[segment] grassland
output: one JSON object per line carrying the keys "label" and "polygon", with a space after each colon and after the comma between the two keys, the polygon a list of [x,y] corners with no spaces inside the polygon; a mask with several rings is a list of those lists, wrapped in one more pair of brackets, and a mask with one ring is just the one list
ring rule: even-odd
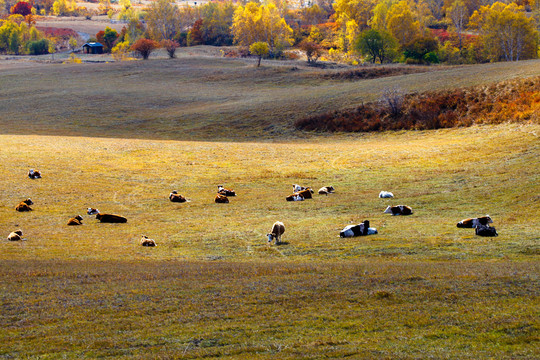
{"label": "grassland", "polygon": [[[446,130],[345,135],[296,134],[290,128],[296,116],[330,106],[376,96],[376,89],[395,82],[421,89],[423,74],[354,82],[318,81],[312,70],[271,67],[258,71],[240,62],[180,59],[172,63],[157,61],[77,67],[37,66],[35,72],[14,68],[0,72],[0,130],[0,235],[22,227],[26,242],[0,242],[0,358],[195,358],[256,359],[385,358],[390,359],[461,358],[533,359],[539,357],[539,289],[540,151],[540,126],[511,124]],[[430,73],[431,86],[448,86],[538,74],[536,61],[514,68],[498,64]],[[454,227],[461,218],[488,213],[493,217],[499,238],[476,238],[471,230]],[[100,224],[87,215],[82,227],[66,227],[66,220],[90,207],[127,216],[128,224]],[[283,201],[294,182],[318,187],[333,184],[337,193],[294,204]],[[336,236],[345,225],[368,219],[380,234],[362,238],[341,239]],[[268,246],[264,235],[276,219],[286,222],[285,246]],[[213,204],[213,197],[218,183],[234,188],[239,195],[228,204]],[[386,205],[409,204],[416,213],[408,218],[382,215]],[[12,210],[26,196],[34,199],[34,212],[22,214]],[[166,195],[175,188],[192,201],[184,204],[169,203]],[[448,83],[449,71],[484,74]],[[143,248],[137,244],[142,233],[157,240],[157,248]],[[45,177],[34,181],[25,178],[28,168],[39,168]],[[377,199],[379,190],[393,190],[396,200]],[[93,114],[86,98],[100,105]],[[272,103],[276,111],[265,114]]]}

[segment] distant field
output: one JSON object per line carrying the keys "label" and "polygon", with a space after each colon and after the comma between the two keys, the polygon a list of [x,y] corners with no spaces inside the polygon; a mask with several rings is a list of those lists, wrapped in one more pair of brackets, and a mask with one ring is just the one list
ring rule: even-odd
{"label": "distant field", "polygon": [[272,61],[258,70],[250,61],[200,57],[183,57],[178,59],[126,62],[110,64],[36,65],[35,71],[29,71],[27,67],[0,70],[0,108],[0,132],[6,134],[40,134],[186,140],[253,140],[263,138],[304,137],[293,129],[294,120],[346,107],[356,107],[360,103],[379,99],[384,88],[398,86],[405,91],[420,91],[460,87],[490,83],[510,78],[531,76],[540,74],[540,60],[458,67],[426,73],[356,81],[341,81],[322,78],[321,71],[297,66],[269,66]]}
{"label": "distant field", "polygon": [[[468,85],[538,74],[538,62],[493,64],[363,81],[320,80],[320,71],[286,66],[256,69],[244,61],[183,57],[178,60],[92,65],[36,65],[33,69],[12,67],[0,71],[0,236],[21,227],[27,240],[22,242],[0,242],[0,358],[237,359],[441,359],[539,359],[540,233],[540,125],[508,124],[444,130],[331,135],[294,132],[291,125],[298,116],[377,98],[382,88],[396,83],[410,90]],[[473,229],[457,229],[456,224],[462,218],[490,214],[500,236],[493,238],[476,237]],[[295,203],[284,201],[294,183],[318,187],[333,184],[337,193]],[[377,235],[347,239],[337,237],[342,227],[367,219],[380,231]],[[128,224],[101,224],[84,212],[88,206],[128,217]],[[284,246],[267,245],[265,235],[276,219],[285,222]],[[226,204],[213,203],[217,184],[235,189],[239,195]],[[396,218],[382,213],[389,203],[411,205],[414,215]],[[16,213],[14,206],[28,196],[36,202],[31,213]],[[174,188],[191,200],[183,204],[170,203],[166,197]],[[137,243],[143,233],[157,240],[157,248],[143,248]],[[83,227],[67,227],[67,220],[78,213],[84,215]],[[25,176],[29,168],[41,169],[44,178],[32,181]],[[380,190],[394,191],[396,199],[378,199]]]}

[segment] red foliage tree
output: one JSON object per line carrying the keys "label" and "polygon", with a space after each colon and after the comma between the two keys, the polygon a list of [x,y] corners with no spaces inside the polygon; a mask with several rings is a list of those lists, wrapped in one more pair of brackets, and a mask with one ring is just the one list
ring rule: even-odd
{"label": "red foliage tree", "polygon": [[155,41],[148,39],[144,39],[144,38],[136,41],[131,47],[132,50],[138,53],[146,60],[149,56],[155,49],[159,48],[159,43]]}
{"label": "red foliage tree", "polygon": [[162,40],[161,44],[166,50],[170,58],[175,58],[175,54],[176,50],[180,45],[177,41],[169,40],[165,39],[167,40]]}
{"label": "red foliage tree", "polygon": [[32,4],[29,3],[29,2],[21,1],[12,6],[10,10],[11,14],[19,14],[23,16],[27,16],[27,15],[31,14]]}

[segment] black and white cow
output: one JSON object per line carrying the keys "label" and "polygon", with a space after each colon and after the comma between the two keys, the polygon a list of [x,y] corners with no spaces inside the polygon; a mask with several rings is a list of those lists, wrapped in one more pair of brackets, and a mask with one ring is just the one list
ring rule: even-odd
{"label": "black and white cow", "polygon": [[392,214],[393,216],[400,215],[411,215],[413,212],[411,207],[404,205],[398,205],[396,206],[388,206],[384,212],[385,213]]}
{"label": "black and white cow", "polygon": [[474,228],[481,225],[487,226],[488,224],[493,223],[492,218],[488,215],[485,216],[476,218],[469,218],[462,220],[461,221],[457,223],[457,227],[460,228]]}
{"label": "black and white cow", "polygon": [[369,227],[369,221],[366,219],[363,223],[355,225],[349,225],[344,228],[340,233],[340,237],[344,238],[346,237],[350,237],[363,236],[377,234],[378,232],[376,228],[373,228]]}

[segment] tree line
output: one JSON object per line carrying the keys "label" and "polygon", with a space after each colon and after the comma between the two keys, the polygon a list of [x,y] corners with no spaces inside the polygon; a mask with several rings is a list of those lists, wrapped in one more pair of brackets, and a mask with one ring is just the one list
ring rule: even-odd
{"label": "tree line", "polygon": [[239,45],[238,55],[251,53],[260,57],[267,56],[277,58],[286,56],[284,50],[292,46],[303,50],[309,62],[314,63],[321,58],[351,62],[366,61],[375,63],[402,62],[415,64],[444,62],[453,64],[495,61],[513,61],[538,57],[539,51],[540,0],[522,0],[499,2],[487,0],[335,0],[292,0],[234,3],[226,1],[212,2],[196,6],[178,5],[172,0],[155,0],[145,8],[135,8],[129,0],[120,0],[117,6],[112,6],[109,0],[99,0],[98,10],[91,14],[71,0],[0,0],[0,53],[29,53],[28,42],[45,38],[34,30],[32,37],[27,34],[33,27],[32,19],[26,18],[40,14],[92,16],[99,13],[122,20],[126,23],[122,31],[113,36],[109,28],[107,40],[96,34],[96,40],[105,41],[105,50],[120,55],[134,50],[134,46],[141,38],[147,48],[165,47],[174,57],[174,49],[179,46],[209,45],[222,46]]}

